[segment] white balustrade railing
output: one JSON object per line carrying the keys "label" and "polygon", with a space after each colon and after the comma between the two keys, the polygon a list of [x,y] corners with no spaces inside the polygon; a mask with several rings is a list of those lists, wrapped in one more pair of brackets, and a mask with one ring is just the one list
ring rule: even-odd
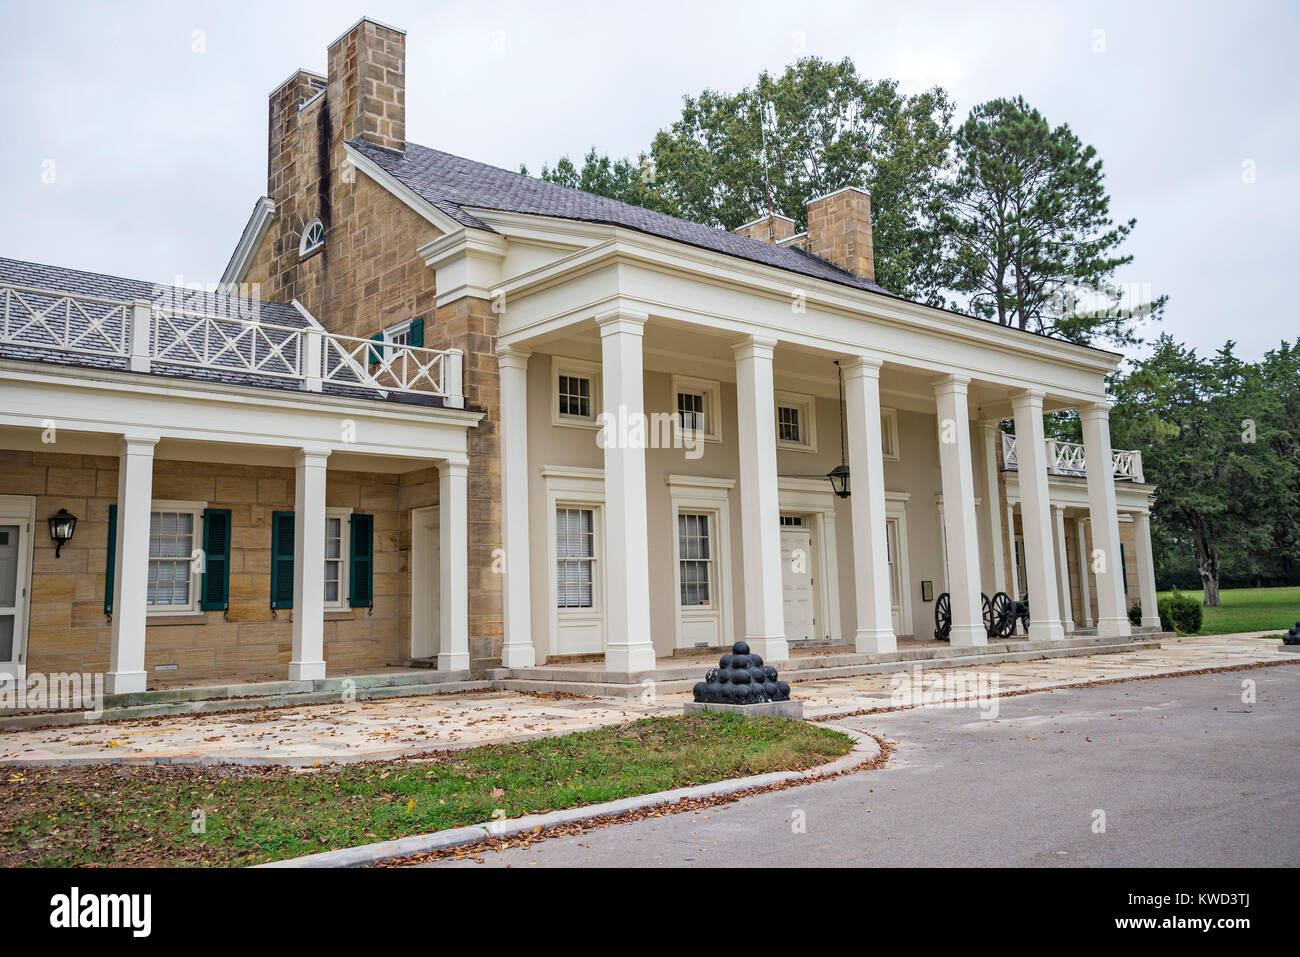
{"label": "white balustrade railing", "polygon": [[[1053,474],[1080,477],[1086,475],[1085,447],[1081,444],[1048,439],[1045,443],[1048,471]],[[1144,483],[1141,453],[1137,450],[1112,450],[1112,471],[1115,478]],[[1008,470],[1018,470],[1018,460],[1016,452],[1016,436],[1001,432],[1003,467]]]}
{"label": "white balustrade railing", "polygon": [[0,285],[0,344],[8,344],[41,347],[56,351],[110,356],[126,358],[129,348],[130,305],[119,301],[86,296],[70,296],[59,292],[11,285]]}
{"label": "white balustrade railing", "polygon": [[378,392],[442,397],[448,406],[463,407],[463,353],[459,350],[437,350],[328,333],[316,327],[298,327],[162,307],[145,301],[129,302],[0,284],[0,344],[124,359],[132,371],[149,371],[156,364],[295,381],[306,391],[322,391],[324,384]]}

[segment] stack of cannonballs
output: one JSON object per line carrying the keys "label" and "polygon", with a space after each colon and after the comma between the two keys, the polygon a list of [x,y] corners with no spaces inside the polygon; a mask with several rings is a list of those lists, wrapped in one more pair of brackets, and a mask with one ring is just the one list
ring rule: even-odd
{"label": "stack of cannonballs", "polygon": [[718,668],[708,670],[704,681],[696,684],[694,688],[694,702],[744,705],[789,700],[789,684],[778,680],[775,667],[764,666],[760,655],[750,653],[748,644],[742,641],[733,644],[732,653],[722,656]]}
{"label": "stack of cannonballs", "polygon": [[[1300,621],[1297,621],[1294,626],[1283,636],[1283,643],[1289,645],[1300,645]],[[697,696],[696,700],[700,700]]]}

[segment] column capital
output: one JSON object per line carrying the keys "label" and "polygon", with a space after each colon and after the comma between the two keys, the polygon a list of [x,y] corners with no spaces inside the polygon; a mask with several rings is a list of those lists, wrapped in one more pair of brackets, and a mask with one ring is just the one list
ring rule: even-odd
{"label": "column capital", "polygon": [[469,466],[467,462],[449,459],[438,463],[438,469],[441,471],[445,469],[451,475],[468,475]]}
{"label": "column capital", "polygon": [[933,386],[936,395],[945,394],[967,394],[971,377],[958,374],[948,374],[934,381]]}
{"label": "column capital", "polygon": [[496,354],[500,368],[508,368],[526,371],[528,362],[532,354],[530,350],[514,347],[498,347]]}
{"label": "column capital", "polygon": [[1037,408],[1041,410],[1045,396],[1045,391],[1037,389],[1022,389],[1011,394],[1013,409],[1023,409]]}
{"label": "column capital", "polygon": [[878,378],[883,361],[881,357],[874,355],[857,355],[841,361],[841,367],[845,370],[845,374]]}
{"label": "column capital", "polygon": [[126,454],[148,454],[152,455],[155,447],[160,440],[160,436],[155,433],[129,432],[122,435],[119,442],[120,452]]}
{"label": "column capital", "polygon": [[778,339],[754,335],[748,335],[733,344],[733,354],[736,360],[756,358],[772,359]]}
{"label": "column capital", "polygon": [[1108,401],[1100,401],[1079,406],[1078,410],[1081,420],[1105,419],[1108,420],[1112,404]]}
{"label": "column capital", "polygon": [[331,452],[328,448],[320,447],[301,447],[294,451],[293,459],[295,466],[315,466],[324,467]]}
{"label": "column capital", "polygon": [[644,335],[644,326],[648,320],[648,315],[624,309],[613,309],[606,313],[597,315],[595,319],[602,337],[619,333],[623,333],[640,336]]}

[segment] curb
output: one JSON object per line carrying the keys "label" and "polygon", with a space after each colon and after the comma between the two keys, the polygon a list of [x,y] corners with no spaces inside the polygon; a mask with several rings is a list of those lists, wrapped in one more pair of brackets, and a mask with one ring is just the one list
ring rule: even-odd
{"label": "curb", "polygon": [[360,867],[390,859],[478,843],[486,837],[501,837],[659,805],[675,803],[683,799],[711,797],[789,781],[812,782],[824,776],[841,773],[877,757],[881,747],[872,737],[850,728],[836,726],[837,730],[857,740],[849,753],[826,764],[802,771],[783,771],[692,786],[591,805],[468,826],[256,865],[260,868],[333,868]]}

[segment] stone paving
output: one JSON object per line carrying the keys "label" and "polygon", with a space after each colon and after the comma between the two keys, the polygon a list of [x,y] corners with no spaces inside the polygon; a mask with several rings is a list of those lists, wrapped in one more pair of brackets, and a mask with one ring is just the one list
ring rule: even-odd
{"label": "stone paving", "polygon": [[[410,697],[241,712],[163,717],[85,726],[0,732],[0,765],[87,763],[245,763],[297,765],[392,758],[429,751],[552,735],[623,722],[658,713],[679,713],[688,693],[662,695],[652,701],[605,698],[554,698],[491,690],[449,695]],[[1164,674],[1277,660],[1300,664],[1300,655],[1284,653],[1276,637],[1230,636],[1167,640],[1159,650],[993,664],[983,667],[925,669],[923,681],[996,677],[998,692]],[[805,704],[805,716],[812,718],[890,705],[897,678],[884,674],[800,682],[793,691]]]}

